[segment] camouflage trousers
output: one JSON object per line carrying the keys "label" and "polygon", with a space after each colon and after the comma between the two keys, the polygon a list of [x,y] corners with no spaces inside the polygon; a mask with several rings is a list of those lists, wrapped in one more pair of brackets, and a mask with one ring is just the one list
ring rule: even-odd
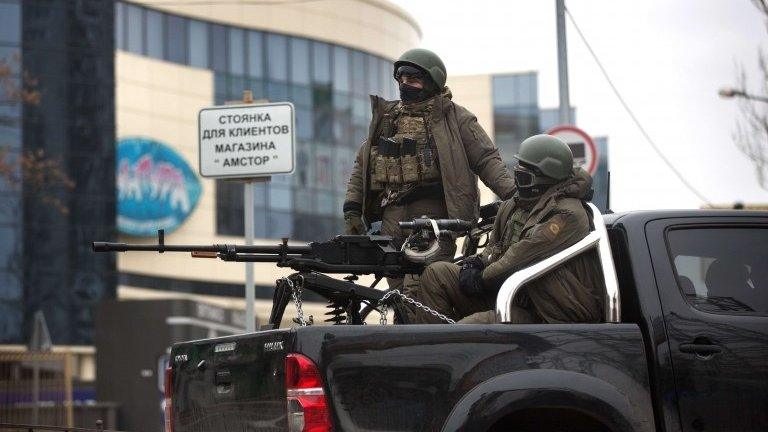
{"label": "camouflage trousers", "polygon": [[[445,202],[441,199],[435,198],[426,198],[402,205],[389,205],[384,208],[382,219],[381,233],[384,235],[390,235],[400,243],[404,242],[408,234],[399,228],[398,222],[403,221],[409,221],[417,217],[425,216],[436,219],[448,218]],[[440,250],[437,255],[432,261],[450,261],[454,257],[456,249],[455,241],[440,240]],[[389,288],[394,289],[401,289],[404,284],[403,278],[387,278]],[[409,275],[405,279],[406,285],[412,285],[414,281],[413,277]]]}
{"label": "camouflage trousers", "polygon": [[[495,309],[496,303],[496,293],[490,294],[479,297],[468,297],[459,290],[459,277],[460,267],[456,264],[444,262],[437,262],[428,266],[419,278],[418,283],[405,285],[404,293],[410,297],[456,321],[460,324],[489,324],[497,322]],[[446,323],[435,316],[423,310],[410,306],[407,311],[410,324]],[[511,323],[535,323],[540,322],[533,314],[518,306],[512,306],[511,317]]]}

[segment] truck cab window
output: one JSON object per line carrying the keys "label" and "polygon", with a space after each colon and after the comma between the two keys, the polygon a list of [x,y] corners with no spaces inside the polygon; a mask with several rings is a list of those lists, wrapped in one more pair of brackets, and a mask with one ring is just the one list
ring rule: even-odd
{"label": "truck cab window", "polygon": [[675,269],[679,288],[682,294],[693,307],[706,312],[761,315],[768,315],[768,229],[754,228],[735,228],[713,228],[677,229],[669,231],[667,238]]}

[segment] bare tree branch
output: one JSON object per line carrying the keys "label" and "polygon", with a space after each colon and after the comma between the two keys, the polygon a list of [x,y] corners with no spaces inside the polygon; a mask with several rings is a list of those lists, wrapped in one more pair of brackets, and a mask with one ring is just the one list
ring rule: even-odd
{"label": "bare tree branch", "polygon": [[[55,189],[75,189],[75,182],[66,174],[61,159],[47,156],[43,150],[29,151],[20,153],[11,151],[9,145],[0,142],[0,178],[10,188],[21,190],[23,184],[23,193],[36,195],[42,203],[52,206],[62,214],[69,214],[69,208],[55,194]],[[0,58],[0,104],[13,107],[40,105],[41,95],[37,88],[37,80],[25,72],[19,77],[15,71],[20,70],[21,58],[16,52],[9,58]],[[11,109],[10,113],[0,113],[0,126],[20,126],[20,109],[16,115]]]}
{"label": "bare tree branch", "polygon": [[752,2],[760,11],[764,16],[768,16],[768,0],[752,0]]}
{"label": "bare tree branch", "polygon": [[[756,172],[758,183],[762,188],[768,190],[768,103],[753,101],[742,97],[739,101],[739,107],[743,118],[737,122],[736,129],[733,135],[737,148],[753,162]],[[761,82],[760,91],[764,94],[768,94],[768,59],[763,51],[758,49],[758,61]],[[766,20],[766,28],[768,31],[768,0],[750,0]],[[738,89],[747,94],[748,83],[747,74],[741,65],[738,69]]]}

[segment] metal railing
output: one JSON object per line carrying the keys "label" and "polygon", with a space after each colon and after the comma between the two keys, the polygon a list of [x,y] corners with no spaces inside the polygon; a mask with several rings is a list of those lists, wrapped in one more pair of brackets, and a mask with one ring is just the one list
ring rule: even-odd
{"label": "metal railing", "polygon": [[506,279],[498,292],[496,304],[496,312],[501,322],[509,322],[511,310],[515,297],[524,285],[583,253],[596,249],[602,270],[604,285],[605,314],[604,318],[605,322],[620,322],[620,299],[617,276],[613,261],[606,227],[601,214],[593,204],[589,203],[588,206],[591,211],[594,230],[577,243],[554,255],[539,262],[516,272]]}
{"label": "metal railing", "polygon": [[73,361],[71,353],[25,352],[0,352],[0,419],[6,422],[35,424],[40,423],[51,423],[74,426],[72,389],[73,373]]}

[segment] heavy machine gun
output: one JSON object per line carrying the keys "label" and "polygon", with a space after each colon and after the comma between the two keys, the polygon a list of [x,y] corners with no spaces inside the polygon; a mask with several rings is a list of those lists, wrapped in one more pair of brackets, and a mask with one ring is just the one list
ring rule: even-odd
{"label": "heavy machine gun", "polygon": [[393,242],[392,237],[376,235],[339,235],[326,242],[317,242],[301,245],[289,245],[287,237],[278,245],[243,245],[225,244],[203,245],[173,245],[165,244],[163,230],[159,230],[157,245],[98,242],[92,242],[93,251],[98,252],[153,251],[158,253],[173,252],[189,252],[195,258],[218,258],[224,261],[237,262],[273,262],[279,267],[289,267],[300,272],[314,271],[324,273],[349,274],[357,275],[373,274],[379,277],[401,277],[406,274],[419,274],[422,269],[420,265],[409,262]]}
{"label": "heavy machine gun", "polygon": [[[274,263],[279,267],[292,268],[296,273],[277,280],[273,298],[273,306],[267,328],[277,328],[287,305],[292,299],[297,307],[297,323],[304,325],[312,322],[304,319],[301,309],[301,290],[307,289],[316,293],[328,300],[328,317],[325,321],[337,324],[362,324],[367,314],[382,307],[392,306],[399,322],[406,322],[402,307],[395,296],[386,296],[386,292],[374,288],[385,277],[399,278],[409,274],[420,274],[429,260],[429,255],[437,250],[439,238],[447,236],[467,236],[464,250],[476,248],[481,235],[488,232],[493,219],[481,218],[483,225],[461,220],[431,219],[424,217],[400,223],[401,227],[412,232],[404,244],[399,244],[391,236],[375,235],[339,235],[327,241],[292,246],[285,237],[279,245],[244,245],[224,244],[202,245],[181,245],[165,244],[164,230],[159,230],[157,244],[136,244],[101,242],[92,242],[94,252],[114,252],[151,251],[160,253],[173,252],[188,252],[195,258],[215,258],[231,262],[251,262]],[[359,275],[374,274],[375,280],[369,287],[355,283]],[[343,281],[326,274],[347,274]]]}
{"label": "heavy machine gun", "polygon": [[[173,245],[164,243],[164,230],[159,230],[157,244],[137,244],[93,242],[92,247],[95,252],[113,252],[152,251],[160,253],[173,252],[188,252],[195,258],[216,258],[230,262],[267,262],[297,270],[294,274],[277,280],[273,298],[273,306],[268,325],[274,328],[278,326],[288,303],[292,300],[296,303],[299,315],[298,322],[303,325],[307,324],[300,309],[302,289],[308,289],[326,298],[329,303],[328,322],[361,324],[365,316],[360,315],[361,305],[378,304],[385,293],[374,288],[383,277],[402,277],[407,274],[419,274],[423,270],[424,264],[410,261],[390,236],[370,235],[341,235],[325,242],[317,242],[301,245],[289,245],[287,237],[278,245],[243,245],[225,244],[203,245]],[[368,287],[354,283],[358,275],[373,274],[376,281]],[[325,274],[349,274],[346,280],[335,279]]]}

